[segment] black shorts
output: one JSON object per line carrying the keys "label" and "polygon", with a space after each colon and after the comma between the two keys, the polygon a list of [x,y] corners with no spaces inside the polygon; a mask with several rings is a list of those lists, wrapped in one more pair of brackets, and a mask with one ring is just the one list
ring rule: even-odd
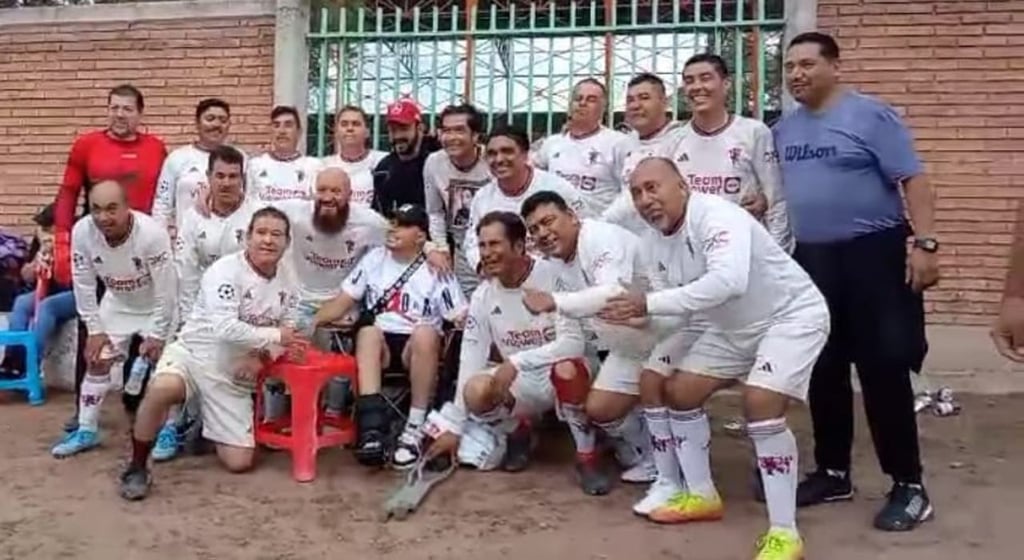
{"label": "black shorts", "polygon": [[383,364],[382,373],[395,372],[403,372],[408,373],[408,368],[402,363],[402,356],[411,335],[383,332],[384,341],[389,354],[389,362]]}

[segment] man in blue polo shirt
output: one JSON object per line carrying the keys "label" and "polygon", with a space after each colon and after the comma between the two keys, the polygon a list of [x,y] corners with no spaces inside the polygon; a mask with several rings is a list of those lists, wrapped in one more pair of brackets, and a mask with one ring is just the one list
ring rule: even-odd
{"label": "man in blue polo shirt", "polygon": [[[854,423],[850,365],[855,365],[862,387],[865,410],[879,462],[894,483],[887,502],[874,521],[875,528],[890,531],[909,531],[932,516],[932,507],[923,483],[910,373],[920,369],[926,350],[922,292],[938,281],[933,194],[913,145],[912,136],[892,108],[879,100],[846,89],[838,83],[839,49],[832,36],[807,32],[794,38],[786,49],[785,68],[787,87],[801,107],[781,120],[773,129],[783,177],[783,187],[797,244],[795,256],[825,295],[832,315],[831,337],[813,372],[809,395],[814,430],[816,468],[798,487],[799,506],[851,499],[854,492],[849,473]],[[907,254],[907,241],[912,236],[912,249]]]}

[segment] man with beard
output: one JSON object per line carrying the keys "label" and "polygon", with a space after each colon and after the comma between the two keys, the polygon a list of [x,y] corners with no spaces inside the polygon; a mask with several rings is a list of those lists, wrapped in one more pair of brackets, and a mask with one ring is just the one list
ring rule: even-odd
{"label": "man with beard", "polygon": [[277,106],[271,112],[272,137],[271,144],[271,151],[251,159],[247,168],[246,196],[262,206],[285,200],[311,198],[313,191],[312,185],[317,172],[323,164],[316,158],[302,155],[298,148],[302,125],[298,112],[293,106]]}
{"label": "man with beard", "polygon": [[427,157],[433,152],[439,149],[440,145],[434,137],[425,134],[420,108],[413,99],[403,98],[390,105],[387,109],[386,120],[389,139],[392,147],[392,152],[382,159],[374,171],[374,195],[373,208],[382,215],[387,216],[399,207],[408,204],[425,206],[424,167]]}
{"label": "man with beard", "polygon": [[350,203],[369,207],[373,203],[374,187],[374,170],[387,153],[382,151],[370,149],[368,143],[370,133],[368,118],[363,108],[353,105],[342,107],[338,112],[335,123],[334,136],[336,154],[323,158],[323,165],[327,167],[338,167],[345,171],[350,178],[352,194]]}
{"label": "man with beard", "polygon": [[[664,82],[656,75],[645,73],[633,77],[628,84],[626,99],[626,123],[632,129],[621,171],[624,184],[628,184],[630,175],[640,161],[651,156],[672,157],[678,144],[687,133],[687,128],[683,123],[670,121],[669,100]],[[604,220],[623,226],[637,234],[645,231],[646,225],[633,206],[631,197],[624,191],[602,215]],[[767,199],[763,194],[754,192],[740,199],[741,205],[759,219],[763,217],[768,207]]]}
{"label": "man with beard", "polygon": [[[132,336],[143,335],[139,355],[153,362],[159,359],[164,344],[172,334],[176,280],[172,261],[170,243],[165,229],[149,216],[130,209],[124,189],[114,181],[104,181],[93,187],[89,197],[91,215],[78,221],[72,233],[73,285],[78,313],[88,329],[84,355],[88,370],[82,384],[79,402],[78,427],[53,448],[52,455],[63,458],[91,449],[99,444],[98,427],[101,405],[112,384],[120,385],[122,368]],[[97,303],[97,280],[102,281],[107,291]]]}
{"label": "man with beard", "polygon": [[478,282],[476,271],[468,264],[465,254],[461,249],[469,222],[469,214],[472,200],[476,192],[491,181],[491,176],[480,145],[484,124],[483,115],[470,104],[447,106],[440,114],[440,137],[443,150],[429,155],[424,166],[424,182],[426,190],[426,209],[430,217],[430,234],[437,251],[441,251],[450,262],[452,251],[447,242],[450,236],[454,247],[454,268],[460,285],[467,296],[472,293]]}
{"label": "man with beard", "polygon": [[810,277],[748,213],[719,197],[690,191],[672,159],[657,157],[641,161],[631,177],[630,192],[641,215],[651,226],[641,241],[646,261],[651,266],[653,286],[614,294],[597,315],[611,324],[671,316],[690,323],[696,315],[702,332],[687,351],[667,385],[666,400],[672,410],[667,419],[685,484],[665,506],[649,512],[648,518],[659,523],[683,523],[721,519],[724,509],[711,475],[709,452],[711,432],[704,404],[714,393],[741,381],[746,429],[753,443],[764,483],[770,528],[757,543],[757,560],[802,560],[803,543],[796,526],[797,443],[785,419],[790,400],[805,400],[814,365],[827,340],[830,324],[828,307]]}
{"label": "man with beard", "polygon": [[565,179],[579,190],[592,215],[599,215],[610,206],[622,190],[623,178],[621,170],[626,151],[627,136],[605,127],[601,123],[607,109],[607,92],[605,86],[595,79],[587,78],[576,84],[570,109],[570,118],[564,131],[560,134],[546,139],[532,159],[537,167],[554,173]]}
{"label": "man with beard", "polygon": [[209,155],[211,150],[225,143],[230,129],[230,106],[226,101],[215,98],[208,98],[199,102],[196,107],[195,116],[198,138],[195,143],[175,149],[168,157],[164,164],[161,172],[152,214],[155,219],[166,227],[173,237],[177,234],[186,211],[193,206],[203,191],[208,188],[206,172],[209,167]]}
{"label": "man with beard", "polygon": [[141,500],[147,496],[151,483],[148,461],[158,429],[171,408],[191,400],[198,400],[204,437],[214,442],[219,461],[229,472],[240,473],[251,469],[255,458],[252,393],[258,372],[266,361],[277,356],[300,339],[294,326],[297,292],[294,279],[279,265],[291,234],[287,217],[276,208],[268,207],[255,212],[247,229],[244,251],[229,255],[217,261],[204,273],[196,303],[177,339],[169,345],[157,365],[150,388],[141,405],[133,427],[130,462],[119,478],[121,496],[128,500]]}
{"label": "man with beard", "polygon": [[559,406],[574,438],[577,451],[577,468],[584,491],[589,494],[606,494],[610,488],[610,480],[599,463],[600,455],[596,452],[595,427],[604,432],[613,444],[619,462],[626,470],[623,480],[640,481],[650,461],[650,442],[636,408],[641,366],[653,350],[658,339],[667,326],[658,324],[620,325],[601,320],[595,316],[609,298],[626,291],[626,287],[643,290],[650,285],[650,274],[641,257],[640,240],[622,227],[591,219],[580,219],[557,192],[539,190],[522,203],[522,214],[539,250],[546,256],[562,265],[555,291],[525,290],[524,305],[534,314],[558,312],[570,319],[583,322],[598,336],[598,344],[610,350],[592,382],[587,372],[575,369],[553,379]]}
{"label": "man with beard", "polygon": [[527,134],[520,129],[503,127],[491,133],[485,148],[485,157],[494,179],[475,195],[470,210],[468,225],[462,247],[471,270],[479,271],[480,259],[476,227],[480,219],[489,212],[498,210],[517,212],[525,200],[536,192],[551,191],[559,194],[573,210],[584,216],[590,215],[580,193],[559,176],[533,167],[529,162],[530,143]]}

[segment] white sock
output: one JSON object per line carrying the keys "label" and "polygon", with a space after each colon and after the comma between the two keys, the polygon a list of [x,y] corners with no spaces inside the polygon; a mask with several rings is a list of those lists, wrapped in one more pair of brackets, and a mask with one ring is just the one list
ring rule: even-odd
{"label": "white sock", "polygon": [[614,442],[617,457],[624,468],[633,467],[651,456],[650,437],[638,411],[634,409],[621,419],[610,422],[597,424]]}
{"label": "white sock", "polygon": [[658,474],[659,479],[668,481],[677,487],[682,488],[682,479],[680,467],[676,455],[676,445],[669,424],[668,410],[664,407],[644,408],[644,418],[650,437],[653,458]]}
{"label": "white sock", "polygon": [[86,375],[82,383],[80,392],[78,421],[80,430],[96,432],[98,428],[99,417],[103,401],[110,387],[110,376],[96,376]]}
{"label": "white sock", "polygon": [[424,423],[426,416],[426,410],[422,408],[416,407],[410,407],[408,419],[408,424],[415,426],[420,426]]}
{"label": "white sock", "polygon": [[788,427],[784,417],[747,424],[747,431],[754,444],[763,481],[770,525],[776,528],[796,530],[796,496],[798,465],[798,449],[794,435]]}
{"label": "white sock", "polygon": [[709,451],[710,439],[710,428],[707,416],[703,409],[696,409],[687,411],[670,410],[669,415],[670,430],[676,441],[676,454],[688,489],[691,493],[710,498],[718,495],[711,475]]}
{"label": "white sock", "polygon": [[585,412],[584,406],[579,404],[573,404],[558,402],[558,408],[559,416],[567,423],[574,441],[575,447],[577,454],[589,455],[594,453],[596,446],[596,438],[589,419]]}
{"label": "white sock", "polygon": [[164,425],[164,428],[174,428],[176,427],[181,414],[181,405],[173,405],[168,410]]}

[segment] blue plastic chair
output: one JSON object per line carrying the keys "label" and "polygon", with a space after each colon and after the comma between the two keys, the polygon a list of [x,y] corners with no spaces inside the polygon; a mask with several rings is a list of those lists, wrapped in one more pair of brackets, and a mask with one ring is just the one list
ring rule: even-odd
{"label": "blue plastic chair", "polygon": [[24,346],[26,355],[25,359],[26,371],[23,377],[13,380],[0,380],[0,390],[21,391],[27,393],[29,404],[36,406],[43,405],[45,396],[44,386],[39,366],[38,354],[39,350],[33,333],[29,331],[0,331],[0,346]]}

